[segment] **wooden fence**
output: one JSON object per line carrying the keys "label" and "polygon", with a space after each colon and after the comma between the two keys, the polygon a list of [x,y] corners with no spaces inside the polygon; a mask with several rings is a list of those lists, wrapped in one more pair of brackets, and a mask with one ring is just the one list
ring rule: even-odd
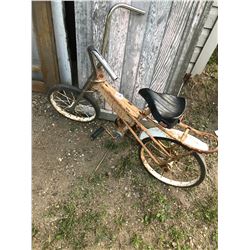
{"label": "wooden fence", "polygon": [[[212,5],[212,1],[133,1],[127,0],[124,2],[147,11],[145,15],[141,16],[136,15],[124,9],[117,9],[112,18],[110,38],[108,49],[108,53],[104,56],[119,77],[112,85],[131,101],[140,107],[144,106],[144,101],[138,94],[139,88],[149,87],[156,91],[172,93],[177,94],[180,89],[196,44],[200,35],[208,14]],[[87,53],[87,46],[93,45],[100,50],[103,35],[105,18],[109,10],[118,1],[76,1],[75,6],[76,36],[77,44],[77,59],[79,87],[83,86],[91,71],[90,64]],[[105,103],[105,110],[111,109]]]}

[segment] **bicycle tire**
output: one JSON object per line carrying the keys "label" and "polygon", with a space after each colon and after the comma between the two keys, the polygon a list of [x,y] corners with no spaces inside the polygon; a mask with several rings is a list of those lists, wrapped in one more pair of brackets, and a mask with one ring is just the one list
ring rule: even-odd
{"label": "bicycle tire", "polygon": [[[198,176],[194,179],[190,181],[187,181],[173,180],[168,177],[166,177],[166,172],[160,174],[156,169],[152,167],[152,162],[151,165],[150,165],[148,160],[146,160],[145,156],[145,152],[144,148],[140,145],[139,152],[140,159],[143,165],[151,175],[153,175],[155,178],[168,185],[184,188],[193,187],[198,185],[202,183],[205,178],[206,174],[206,164],[204,159],[203,156],[196,152],[190,152],[189,157],[197,163],[198,171],[199,171]],[[187,152],[191,150],[177,141],[172,139],[160,137],[155,137],[155,139],[156,139],[167,142],[171,144],[175,144],[178,148],[179,149],[183,150]],[[142,142],[147,145],[149,141],[153,142],[151,138],[146,138],[142,140]],[[179,161],[173,161],[173,165],[177,165],[177,162],[179,163],[178,165],[180,165],[180,161]],[[160,168],[162,172],[162,167],[157,166],[157,168]],[[168,163],[171,164],[172,162]]]}
{"label": "bicycle tire", "polygon": [[95,99],[89,93],[85,93],[84,97],[78,103],[73,111],[68,110],[73,103],[73,102],[81,92],[81,90],[74,86],[63,84],[59,84],[49,89],[48,93],[48,97],[49,101],[55,110],[62,115],[67,118],[75,121],[84,122],[82,123],[90,122],[98,118],[100,113],[100,109]]}

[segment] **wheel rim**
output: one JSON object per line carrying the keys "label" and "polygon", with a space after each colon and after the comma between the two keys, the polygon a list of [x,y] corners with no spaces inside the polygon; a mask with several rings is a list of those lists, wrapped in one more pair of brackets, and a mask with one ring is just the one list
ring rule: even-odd
{"label": "wheel rim", "polygon": [[58,90],[53,92],[50,96],[50,100],[55,109],[60,113],[66,117],[77,121],[87,122],[91,121],[96,117],[96,113],[95,109],[91,103],[85,98],[83,97],[76,106],[73,112],[69,110],[71,108],[75,101],[79,93],[76,93],[71,90],[67,90],[63,89],[65,90]]}
{"label": "wheel rim", "polygon": [[144,149],[143,147],[141,148],[140,155],[143,163],[147,170],[155,177],[161,181],[165,183],[173,186],[184,187],[188,187],[193,185],[199,181],[201,174],[200,164],[194,154],[192,154],[189,150],[174,142],[170,140],[158,139],[162,143],[164,143],[164,147],[168,152],[173,157],[180,154],[184,156],[178,160],[169,161],[166,156],[164,158],[162,152],[157,148],[152,140],[145,143],[148,148],[155,155],[161,160],[166,162],[161,166],[157,165]]}

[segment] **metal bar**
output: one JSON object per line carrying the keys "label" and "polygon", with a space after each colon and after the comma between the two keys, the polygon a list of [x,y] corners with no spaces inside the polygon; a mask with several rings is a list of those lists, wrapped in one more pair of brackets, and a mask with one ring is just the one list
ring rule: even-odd
{"label": "metal bar", "polygon": [[170,155],[164,148],[151,134],[147,129],[147,128],[142,125],[137,119],[132,116],[130,116],[135,123],[151,138],[155,144],[159,146],[159,147],[167,156],[171,157]]}
{"label": "metal bar", "polygon": [[156,164],[160,165],[160,163],[150,151],[144,144],[133,130],[128,124],[125,120],[121,119],[133,135],[140,144],[147,152],[150,156],[155,162]]}
{"label": "metal bar", "polygon": [[117,3],[119,4],[115,4],[110,10],[107,16],[105,24],[105,28],[103,38],[102,48],[101,52],[103,56],[104,55],[106,51],[107,46],[109,37],[110,25],[112,15],[117,8],[124,8],[131,11],[135,12],[136,14],[143,15],[145,14],[145,11],[127,4],[121,3]]}
{"label": "metal bar", "polygon": [[112,69],[108,63],[104,58],[93,46],[89,46],[88,49],[89,56],[91,61],[91,64],[94,69],[97,75],[97,64],[96,66],[94,62],[93,55],[94,55],[99,62],[104,68],[110,76],[113,79],[111,80],[116,80],[118,78],[117,76]]}

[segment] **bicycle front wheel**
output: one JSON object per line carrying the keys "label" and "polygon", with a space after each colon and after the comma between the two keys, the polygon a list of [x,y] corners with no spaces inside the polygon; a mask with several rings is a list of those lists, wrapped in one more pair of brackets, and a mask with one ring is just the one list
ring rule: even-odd
{"label": "bicycle front wheel", "polygon": [[153,142],[151,138],[146,138],[142,141],[151,152],[161,161],[160,165],[156,164],[143,147],[141,145],[139,153],[140,157],[143,164],[148,171],[152,175],[163,183],[177,187],[192,187],[200,184],[204,179],[206,175],[206,164],[203,157],[199,154],[190,150],[189,148],[184,146],[180,143],[172,139],[166,138],[155,137],[168,153],[170,157],[163,153],[161,149]]}
{"label": "bicycle front wheel", "polygon": [[100,109],[94,98],[88,93],[87,93],[82,97],[73,110],[71,108],[80,94],[81,90],[73,86],[61,84],[50,89],[48,93],[48,97],[50,102],[57,112],[58,111],[63,116],[75,121],[88,122],[92,121],[99,116]]}

